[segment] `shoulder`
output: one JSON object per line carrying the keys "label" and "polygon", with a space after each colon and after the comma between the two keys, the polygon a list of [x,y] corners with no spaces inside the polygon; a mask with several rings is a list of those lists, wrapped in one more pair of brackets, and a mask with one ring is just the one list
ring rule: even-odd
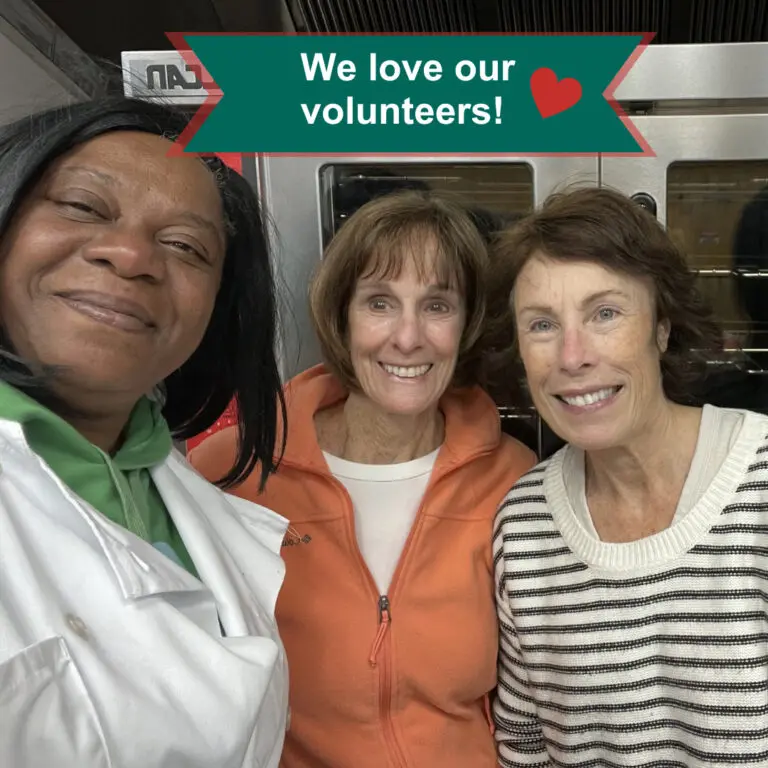
{"label": "shoulder", "polygon": [[517,439],[506,434],[502,433],[500,438],[498,452],[520,467],[522,472],[527,472],[534,467],[538,463],[538,459],[534,451]]}
{"label": "shoulder", "polygon": [[549,508],[546,487],[549,473],[562,471],[562,462],[566,448],[564,447],[545,460],[537,463],[526,471],[512,486],[502,500],[497,510],[495,529],[496,533],[520,525],[528,526],[532,520],[551,521],[552,517]]}
{"label": "shoulder", "polygon": [[34,455],[26,440],[23,427],[17,422],[6,419],[0,419],[0,456],[6,459],[13,457],[19,458],[25,456],[30,456]]}
{"label": "shoulder", "polygon": [[215,482],[228,473],[236,458],[238,447],[238,438],[237,427],[232,426],[214,433],[205,439],[187,455],[186,459],[201,475],[211,482]]}
{"label": "shoulder", "polygon": [[[212,527],[224,538],[244,528],[269,549],[279,553],[283,534],[287,525],[287,520],[275,511],[258,503],[224,491],[214,485],[181,454],[175,451],[165,462],[165,467],[186,492],[186,504],[197,516],[205,518]],[[161,493],[165,496],[172,491],[170,476],[161,470],[153,473],[153,477],[161,488]]]}
{"label": "shoulder", "polygon": [[[758,483],[763,491],[768,489],[768,416],[752,411],[740,409],[725,409],[708,406],[712,411],[716,411],[719,419],[713,422],[718,431],[710,435],[711,440],[730,442],[730,446],[720,474],[743,483]],[[741,420],[736,431],[734,429],[738,416]]]}
{"label": "shoulder", "polygon": [[751,460],[768,461],[768,416],[746,409],[724,408],[706,404],[704,413],[709,417],[702,419],[702,428],[709,430],[707,437],[712,441],[726,441],[730,442],[729,455],[739,454]]}
{"label": "shoulder", "polygon": [[540,568],[537,562],[541,549],[549,546],[553,539],[559,536],[547,497],[546,486],[547,473],[558,470],[551,465],[555,455],[537,464],[519,478],[499,504],[494,519],[491,545],[494,559],[496,577],[500,587],[507,574],[530,568]]}
{"label": "shoulder", "polygon": [[519,479],[537,465],[537,458],[535,453],[526,446],[512,437],[502,434],[498,443],[489,453],[469,465],[475,464],[474,468],[470,468],[471,473],[476,476],[483,474],[488,482],[496,489],[497,494],[496,499],[501,499]]}

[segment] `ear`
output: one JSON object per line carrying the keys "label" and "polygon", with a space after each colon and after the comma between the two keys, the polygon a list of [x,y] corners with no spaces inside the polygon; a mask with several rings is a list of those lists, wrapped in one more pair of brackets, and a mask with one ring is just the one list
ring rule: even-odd
{"label": "ear", "polygon": [[665,319],[657,323],[656,336],[656,342],[660,353],[663,354],[667,351],[668,344],[671,327],[669,319]]}

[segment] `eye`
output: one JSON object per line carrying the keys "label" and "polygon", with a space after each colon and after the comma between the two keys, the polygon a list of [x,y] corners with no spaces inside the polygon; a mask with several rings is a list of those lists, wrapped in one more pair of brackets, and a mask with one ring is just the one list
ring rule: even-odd
{"label": "eye", "polygon": [[617,317],[618,313],[615,309],[608,307],[601,307],[596,314],[596,318],[601,321],[611,321]]}
{"label": "eye", "polygon": [[200,255],[199,251],[195,248],[189,244],[182,241],[166,240],[164,244],[182,251],[195,254]]}
{"label": "eye", "polygon": [[374,311],[385,311],[389,306],[389,302],[383,297],[374,297],[369,299],[367,303],[369,308]]}
{"label": "eye", "polygon": [[428,307],[428,311],[433,312],[442,313],[449,312],[451,308],[445,301],[435,301],[429,302]]}
{"label": "eye", "polygon": [[551,331],[554,327],[552,322],[548,320],[544,319],[540,319],[532,322],[529,327],[529,330],[536,333],[545,333]]}
{"label": "eye", "polygon": [[162,241],[163,245],[165,245],[181,252],[189,255],[206,263],[209,263],[209,259],[202,249],[192,245],[188,242],[176,240],[167,240]]}
{"label": "eye", "polygon": [[88,203],[76,200],[59,200],[57,204],[79,218],[88,217],[93,217],[106,220],[107,216]]}

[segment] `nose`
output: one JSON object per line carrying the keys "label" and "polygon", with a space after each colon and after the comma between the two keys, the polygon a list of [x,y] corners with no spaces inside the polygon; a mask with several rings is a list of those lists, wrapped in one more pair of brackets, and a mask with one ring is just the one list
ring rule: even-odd
{"label": "nose", "polygon": [[594,365],[594,351],[587,333],[581,327],[564,329],[561,339],[560,354],[560,366],[563,371],[569,373],[577,373]]}
{"label": "nose", "polygon": [[421,344],[421,337],[422,333],[421,326],[419,319],[415,313],[408,310],[405,310],[398,316],[393,336],[393,341],[398,350],[404,353],[408,353],[417,349]]}
{"label": "nose", "polygon": [[94,264],[112,269],[117,275],[125,279],[145,278],[154,281],[160,280],[164,272],[164,261],[151,235],[137,227],[116,226],[88,243],[84,249],[84,258]]}

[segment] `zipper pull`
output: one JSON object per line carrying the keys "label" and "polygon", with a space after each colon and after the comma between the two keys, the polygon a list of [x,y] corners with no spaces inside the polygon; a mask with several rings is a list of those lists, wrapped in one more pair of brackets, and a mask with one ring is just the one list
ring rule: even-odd
{"label": "zipper pull", "polygon": [[378,600],[379,622],[379,628],[375,639],[373,645],[369,659],[371,666],[375,668],[377,664],[377,656],[388,628],[391,622],[390,605],[387,595],[381,595]]}

